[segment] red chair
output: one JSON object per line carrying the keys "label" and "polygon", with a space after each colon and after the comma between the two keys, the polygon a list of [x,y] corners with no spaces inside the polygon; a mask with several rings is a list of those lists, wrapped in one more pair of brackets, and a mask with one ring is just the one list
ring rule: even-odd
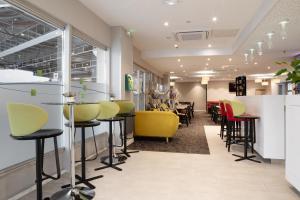
{"label": "red chair", "polygon": [[226,126],[227,130],[227,134],[226,147],[228,148],[228,152],[230,152],[230,148],[232,143],[236,143],[237,142],[235,138],[237,130],[241,130],[240,129],[236,129],[236,124],[240,124],[237,126],[241,126],[240,125],[243,120],[234,117],[234,115],[233,110],[231,105],[227,103],[225,104],[226,114],[227,122]]}
{"label": "red chair", "polygon": [[223,140],[224,137],[224,133],[227,129],[227,120],[225,107],[224,102],[221,101],[220,104],[221,121],[221,125],[220,136]]}

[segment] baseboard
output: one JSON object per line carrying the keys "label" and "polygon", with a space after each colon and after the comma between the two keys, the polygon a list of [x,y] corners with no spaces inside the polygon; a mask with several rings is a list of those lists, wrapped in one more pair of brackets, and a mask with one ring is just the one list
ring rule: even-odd
{"label": "baseboard", "polygon": [[[27,194],[35,190],[35,159],[31,159],[14,165],[0,171],[0,200],[13,200],[18,199]],[[46,173],[54,175],[56,174],[55,157],[54,150],[45,154],[44,161],[44,168]],[[105,151],[107,148],[107,133],[96,135],[96,139],[99,153]],[[86,154],[88,158],[96,154],[95,150],[93,138],[86,138]],[[65,158],[65,149],[60,147],[59,152],[62,173],[65,172],[62,160],[66,159]],[[80,157],[80,140],[75,146],[76,156],[75,155],[77,161]],[[45,184],[52,180],[47,180],[42,183]]]}

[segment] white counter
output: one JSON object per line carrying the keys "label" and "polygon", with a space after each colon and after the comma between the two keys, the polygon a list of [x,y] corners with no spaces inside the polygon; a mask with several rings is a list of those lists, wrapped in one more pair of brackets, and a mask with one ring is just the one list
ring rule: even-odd
{"label": "white counter", "polygon": [[247,96],[237,97],[237,99],[245,103],[247,108],[246,112],[250,114],[254,114],[260,116],[260,119],[256,121],[256,143],[254,147],[257,153],[261,155],[264,159],[285,159],[285,117],[284,110],[285,100],[285,96],[281,95],[263,95],[261,96]]}
{"label": "white counter", "polygon": [[294,186],[299,192],[300,190],[300,127],[299,129],[300,123],[300,95],[296,95],[298,96],[286,96],[286,170],[286,178],[290,184]]}

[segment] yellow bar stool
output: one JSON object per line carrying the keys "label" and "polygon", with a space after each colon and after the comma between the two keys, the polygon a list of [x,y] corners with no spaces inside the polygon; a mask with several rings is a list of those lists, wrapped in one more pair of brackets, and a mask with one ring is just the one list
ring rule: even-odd
{"label": "yellow bar stool", "polygon": [[119,171],[122,171],[122,169],[116,166],[125,163],[124,161],[120,161],[119,158],[114,155],[114,150],[112,125],[115,122],[119,122],[124,121],[124,118],[120,117],[116,117],[120,110],[120,108],[118,104],[114,102],[104,101],[103,101],[99,103],[101,108],[101,113],[98,115],[97,120],[103,122],[109,123],[109,136],[108,140],[109,146],[109,153],[108,158],[104,158],[101,163],[105,165],[106,166],[100,167],[95,169],[95,171],[107,168],[111,168],[115,169]]}
{"label": "yellow bar stool", "polygon": [[[57,129],[41,129],[47,123],[48,119],[48,115],[46,111],[39,107],[32,105],[26,104],[22,104],[12,103],[7,105],[8,116],[11,133],[11,137],[17,140],[35,140],[36,146],[36,200],[42,200],[43,196],[42,183],[44,174],[43,169],[44,140],[48,138],[52,138],[54,139],[56,159],[56,163],[58,175],[57,180],[60,176],[60,170],[58,154],[57,145],[57,137],[63,133],[63,130]],[[55,178],[50,176],[46,176],[46,178]]]}
{"label": "yellow bar stool", "polygon": [[[96,188],[92,183],[91,185],[90,181],[104,177],[101,175],[89,178],[86,177],[86,161],[88,161],[95,160],[98,156],[98,150],[95,136],[94,127],[99,126],[100,122],[94,119],[99,115],[100,111],[100,105],[98,104],[84,104],[80,105],[75,105],[74,108],[74,120],[75,134],[77,128],[81,128],[81,160],[80,158],[81,166],[81,176],[80,176],[76,174],[75,176],[78,180],[75,184],[77,185],[82,183],[84,184],[91,189],[95,189]],[[87,128],[91,128],[92,130],[96,155],[94,158],[90,159],[86,159],[85,132],[86,127]],[[64,106],[63,112],[65,117],[65,118],[69,120],[69,106]],[[65,124],[67,127],[71,127],[69,122]],[[70,186],[70,184],[66,185],[65,185],[61,188],[65,188]]]}
{"label": "yellow bar stool", "polygon": [[[135,117],[134,110],[135,106],[133,102],[126,100],[115,100],[117,101],[113,101],[118,104],[120,108],[119,112],[117,116],[125,118],[124,119],[124,131],[123,135],[121,130],[121,135],[123,143],[123,148],[121,151],[123,152],[120,154],[124,154],[129,158],[131,153],[137,153],[140,151],[128,151],[127,148],[127,140],[133,138],[128,138],[128,132],[127,128],[128,118],[133,118]],[[120,127],[122,124],[123,123],[120,123]],[[122,126],[121,129],[122,131]]]}

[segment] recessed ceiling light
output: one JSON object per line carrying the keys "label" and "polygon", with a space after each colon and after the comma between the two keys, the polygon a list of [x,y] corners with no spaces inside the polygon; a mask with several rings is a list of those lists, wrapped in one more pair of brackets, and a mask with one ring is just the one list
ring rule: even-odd
{"label": "recessed ceiling light", "polygon": [[213,46],[210,44],[208,44],[208,47],[211,48]]}
{"label": "recessed ceiling light", "polygon": [[174,44],[174,47],[177,48],[180,46],[178,44]]}
{"label": "recessed ceiling light", "polygon": [[232,58],[227,59],[229,60],[230,63],[232,60]]}
{"label": "recessed ceiling light", "polygon": [[207,61],[210,61],[212,59],[208,58],[207,57]]}
{"label": "recessed ceiling light", "polygon": [[25,34],[23,33],[19,34],[22,36],[25,36]]}
{"label": "recessed ceiling light", "polygon": [[281,25],[284,25],[289,23],[289,20],[287,19],[285,20],[284,20],[278,23]]}
{"label": "recessed ceiling light", "polygon": [[173,6],[177,4],[178,4],[178,0],[164,0],[164,2],[163,0],[164,4],[168,5]]}
{"label": "recessed ceiling light", "polygon": [[272,68],[269,66],[266,68],[269,70]]}
{"label": "recessed ceiling light", "polygon": [[206,66],[209,66],[209,63],[206,63]]}
{"label": "recessed ceiling light", "polygon": [[187,71],[183,70],[184,73]]}
{"label": "recessed ceiling light", "polygon": [[239,70],[235,69],[233,70],[236,72]]}
{"label": "recessed ceiling light", "polygon": [[254,61],[254,65],[257,65],[259,63],[255,62]]}
{"label": "recessed ceiling light", "polygon": [[181,62],[181,59],[179,58],[178,57],[177,62]]}
{"label": "recessed ceiling light", "polygon": [[180,67],[183,68],[183,65],[181,63]]}
{"label": "recessed ceiling light", "polygon": [[215,22],[219,19],[217,17],[213,17],[212,20],[214,22]]}
{"label": "recessed ceiling light", "polygon": [[167,22],[164,22],[164,26],[167,26],[165,27],[169,26],[169,22],[165,21]]}

